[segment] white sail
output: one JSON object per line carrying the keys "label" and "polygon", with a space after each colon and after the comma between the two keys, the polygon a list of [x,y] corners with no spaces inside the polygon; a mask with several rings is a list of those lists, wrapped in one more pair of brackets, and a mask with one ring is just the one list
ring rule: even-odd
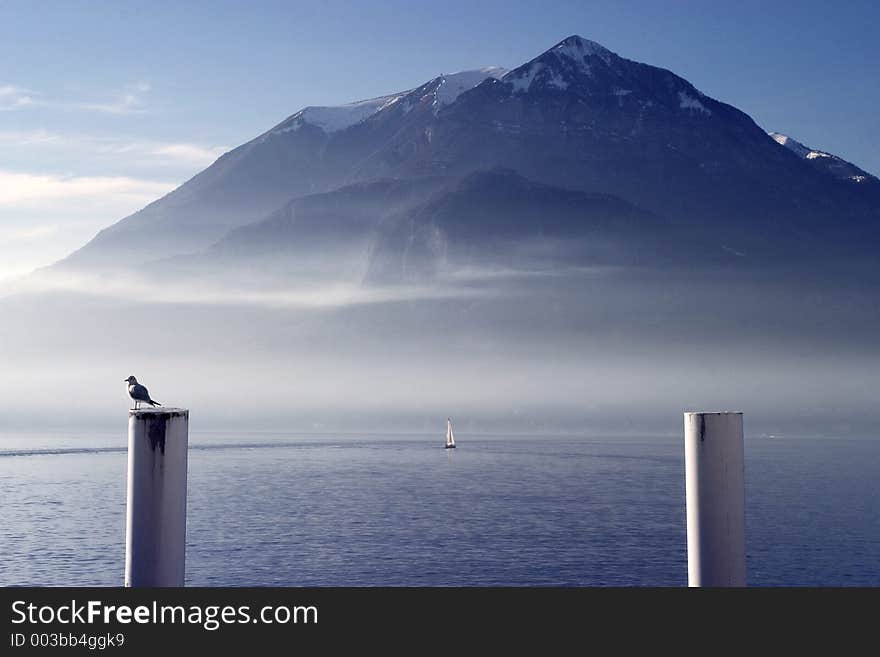
{"label": "white sail", "polygon": [[449,418],[447,421],[447,429],[446,442],[447,446],[454,446],[455,444],[453,431],[451,421]]}

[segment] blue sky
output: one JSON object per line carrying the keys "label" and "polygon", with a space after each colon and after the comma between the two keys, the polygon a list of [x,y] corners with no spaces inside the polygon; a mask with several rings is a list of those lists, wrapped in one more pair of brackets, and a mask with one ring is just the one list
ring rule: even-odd
{"label": "blue sky", "polygon": [[876,174],[880,172],[880,41],[880,4],[869,2],[736,3],[591,1],[569,2],[337,2],[163,2],[44,2],[0,0],[0,279],[55,260],[88,240],[95,232],[173,188],[209,164],[220,153],[254,137],[303,106],[345,102],[409,88],[442,73],[489,65],[518,66],[572,33],[595,40],[623,56],[674,70],[707,94],[745,110],[765,129],[783,132],[811,146],[838,154]]}

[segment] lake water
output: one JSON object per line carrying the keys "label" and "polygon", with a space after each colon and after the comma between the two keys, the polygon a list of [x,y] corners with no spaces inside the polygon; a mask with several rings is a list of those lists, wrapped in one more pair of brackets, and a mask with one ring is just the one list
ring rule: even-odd
{"label": "lake water", "polygon": [[[681,436],[632,438],[458,436],[458,450],[444,450],[441,436],[354,436],[193,433],[190,437],[186,582],[193,586],[546,585],[585,586],[686,585],[686,563],[683,444]],[[747,564],[749,585],[880,585],[880,439],[813,439],[785,438],[746,438]],[[0,585],[123,585],[126,435],[0,435]]]}

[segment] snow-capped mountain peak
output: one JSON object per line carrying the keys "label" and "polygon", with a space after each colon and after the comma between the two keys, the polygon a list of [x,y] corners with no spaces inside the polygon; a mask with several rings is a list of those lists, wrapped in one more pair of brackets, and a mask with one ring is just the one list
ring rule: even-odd
{"label": "snow-capped mountain peak", "polygon": [[514,93],[528,92],[537,79],[539,86],[559,90],[566,90],[574,84],[578,78],[592,76],[596,66],[606,68],[611,65],[615,54],[596,42],[574,35],[562,41],[536,58],[505,75],[501,80],[510,84]]}
{"label": "snow-capped mountain peak", "polygon": [[684,115],[693,119],[703,119],[713,116],[713,102],[685,80],[668,71],[622,58],[596,42],[575,35],[567,38],[532,60],[507,74],[502,79],[513,95],[528,94],[546,94],[563,98],[575,98],[601,106],[609,104],[619,109],[629,108],[636,112],[665,110]]}
{"label": "snow-capped mountain peak", "polygon": [[[775,143],[747,114],[699,92],[689,81],[666,69],[628,59],[588,40],[572,35],[513,70],[483,69],[436,76],[407,91],[333,107],[309,106],[229,153],[166,197],[110,227],[66,261],[65,266],[100,267],[151,261],[160,245],[164,254],[175,255],[206,247],[232,229],[257,221],[295,198],[382,179],[425,182],[424,195],[438,181],[501,165],[528,179],[559,188],[611,194],[672,221],[683,222],[703,232],[709,217],[724,231],[726,248],[751,255],[765,243],[763,213],[773,211],[780,231],[812,212],[808,226],[821,226],[826,208],[829,226],[847,216],[851,233],[873,238],[877,234],[880,181],[850,163],[777,134]],[[743,217],[754,217],[756,224],[744,222]]]}
{"label": "snow-capped mountain peak", "polygon": [[580,65],[584,64],[586,58],[593,56],[600,57],[606,64],[610,62],[610,58],[614,54],[599,43],[583,38],[577,35],[572,35],[555,46],[548,51],[560,57],[569,59]]}

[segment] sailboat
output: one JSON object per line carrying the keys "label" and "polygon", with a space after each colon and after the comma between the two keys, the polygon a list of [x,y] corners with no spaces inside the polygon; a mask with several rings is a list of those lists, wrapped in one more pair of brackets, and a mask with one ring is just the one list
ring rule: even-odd
{"label": "sailboat", "polygon": [[456,448],[451,420],[451,419],[447,418],[447,427],[445,448]]}

